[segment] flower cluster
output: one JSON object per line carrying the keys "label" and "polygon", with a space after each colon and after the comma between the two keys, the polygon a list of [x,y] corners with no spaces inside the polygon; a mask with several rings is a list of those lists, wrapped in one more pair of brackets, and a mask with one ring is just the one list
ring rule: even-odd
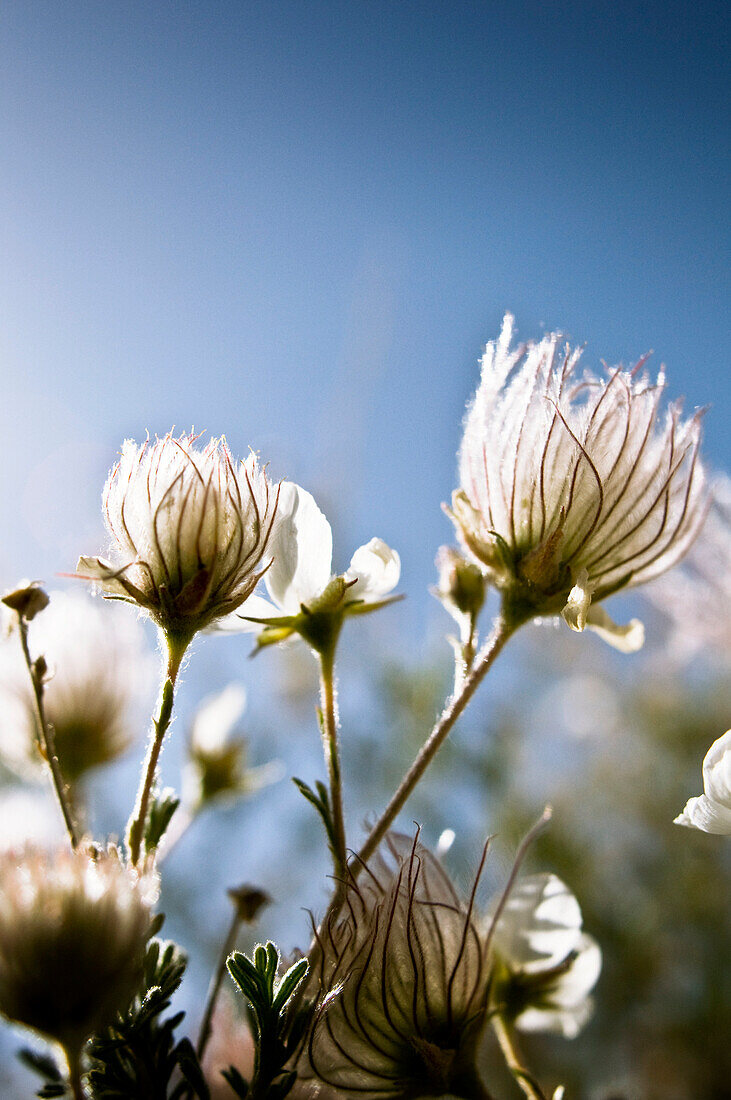
{"label": "flower cluster", "polygon": [[109,475],[103,495],[106,523],[118,561],[114,564],[100,558],[82,557],[79,562],[79,574],[98,581],[106,594],[130,601],[145,609],[176,646],[185,647],[195,633],[238,608],[253,590],[270,561],[266,556],[276,516],[277,494],[253,452],[244,462],[235,463],[223,439],[212,439],[203,450],[195,446],[198,436],[168,436],[139,446],[131,440],[125,441],[119,461]]}
{"label": "flower cluster", "polygon": [[582,349],[559,349],[559,334],[512,348],[513,318],[506,314],[499,340],[488,344],[482,360],[481,382],[468,413],[459,459],[461,489],[453,496],[451,514],[463,543],[482,564],[490,578],[519,617],[562,614],[573,630],[591,626],[620,648],[631,651],[643,643],[641,623],[618,628],[597,604],[621,588],[646,582],[677,562],[695,539],[706,511],[705,475],[698,456],[700,417],[682,420],[678,403],[670,406],[662,425],[657,421],[665,384],[662,372],[653,383],[639,362],[631,372],[616,368],[599,378],[589,373],[575,379]]}

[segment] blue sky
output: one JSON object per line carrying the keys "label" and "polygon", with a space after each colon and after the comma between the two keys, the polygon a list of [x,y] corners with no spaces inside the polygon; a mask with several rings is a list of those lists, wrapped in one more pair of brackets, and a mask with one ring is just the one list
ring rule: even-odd
{"label": "blue sky", "polygon": [[287,475],[317,492],[336,521],[334,565],[346,565],[353,547],[378,533],[402,551],[405,587],[423,611],[436,547],[451,536],[439,506],[452,490],[463,405],[476,385],[478,356],[509,307],[524,337],[557,327],[587,346],[587,363],[633,361],[650,348],[668,365],[671,395],[686,394],[689,408],[710,403],[706,450],[713,465],[729,466],[726,176],[728,172],[726,19],[721,4],[311,2],[167,3],[6,2],[0,15],[0,249],[0,347],[4,379],[0,575],[10,584],[20,573],[44,577],[73,568],[77,553],[99,550],[104,541],[97,499],[121,439],[192,426],[228,436],[234,451],[258,448],[276,476]]}
{"label": "blue sky", "polygon": [[[0,13],[0,337],[4,401],[0,405],[0,585],[25,575],[49,580],[74,568],[78,554],[104,550],[99,493],[122,439],[193,427],[227,435],[235,453],[257,448],[275,476],[287,475],[314,491],[335,525],[335,568],[345,568],[354,547],[379,534],[402,553],[405,600],[365,629],[447,631],[447,618],[428,595],[436,549],[452,535],[439,506],[452,492],[464,405],[476,386],[478,357],[509,308],[523,338],[558,328],[587,345],[586,363],[633,361],[650,348],[668,365],[670,395],[686,394],[688,408],[709,404],[705,450],[712,466],[729,468],[728,267],[728,13],[721,3],[510,3],[391,0],[240,0],[236,3],[4,0]],[[191,664],[220,688],[222,643],[205,641]],[[252,685],[282,668],[274,658]]]}

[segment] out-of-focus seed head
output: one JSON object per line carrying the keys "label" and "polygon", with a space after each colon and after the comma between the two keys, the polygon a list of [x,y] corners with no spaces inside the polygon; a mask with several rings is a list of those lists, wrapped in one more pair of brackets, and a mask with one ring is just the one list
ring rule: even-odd
{"label": "out-of-focus seed head", "polygon": [[346,904],[321,937],[319,964],[311,977],[323,994],[310,1037],[308,1065],[299,1067],[303,1082],[312,1077],[326,1088],[325,1095],[375,1098],[435,1096],[450,1092],[461,1095],[466,1082],[475,1082],[475,1047],[483,1025],[489,976],[482,943],[473,918],[474,891],[468,903],[462,902],[438,861],[415,840],[391,835],[384,854],[363,868],[358,880],[349,880]]}
{"label": "out-of-focus seed head", "polygon": [[185,646],[194,634],[238,608],[250,594],[269,564],[267,550],[276,514],[278,489],[272,486],[254,453],[243,462],[234,462],[224,439],[212,439],[203,449],[196,448],[196,435],[168,436],[139,446],[132,440],[125,441],[119,461],[109,475],[103,497],[106,524],[112,539],[116,563],[97,558],[80,558],[78,573],[98,582],[106,594],[130,601],[145,609],[175,646]]}
{"label": "out-of-focus seed head", "polygon": [[151,875],[142,876],[125,866],[116,849],[95,853],[84,847],[50,853],[28,847],[24,850],[0,855],[0,1011],[10,1020],[28,1026],[61,1043],[67,1051],[76,1054],[87,1037],[111,1021],[116,1011],[124,1008],[133,995],[141,978],[143,957],[151,925],[151,906],[156,898],[157,882]]}
{"label": "out-of-focus seed head", "polygon": [[[108,762],[122,754],[131,742],[133,729],[142,727],[155,677],[156,659],[146,647],[142,624],[130,619],[120,619],[112,610],[81,593],[52,592],[48,609],[30,625],[30,646],[45,660],[44,693],[45,712],[54,730],[55,749],[65,781],[73,785],[89,769]],[[26,779],[38,776],[42,762],[36,730],[36,712],[29,675],[18,644],[12,637],[0,645],[0,706],[4,715],[0,730],[0,759]]]}
{"label": "out-of-focus seed head", "polygon": [[614,368],[598,378],[588,372],[575,378],[582,349],[559,349],[560,335],[553,333],[538,341],[512,348],[513,317],[506,315],[499,340],[489,343],[482,359],[482,379],[467,415],[459,458],[460,488],[454,495],[451,513],[461,540],[518,615],[525,617],[562,613],[573,630],[593,626],[622,649],[638,648],[643,636],[638,624],[619,631],[595,604],[623,587],[644,583],[674,565],[691,545],[702,524],[707,505],[706,479],[699,459],[700,415],[683,420],[679,404],[671,405],[661,423],[658,415],[665,386],[663,373],[654,382],[643,369],[644,359],[631,371]]}

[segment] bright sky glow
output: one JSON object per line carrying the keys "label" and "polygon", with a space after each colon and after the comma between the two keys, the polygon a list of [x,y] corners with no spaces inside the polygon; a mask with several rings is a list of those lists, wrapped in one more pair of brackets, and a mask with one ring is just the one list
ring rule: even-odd
{"label": "bright sky glow", "polygon": [[402,553],[404,590],[420,595],[434,578],[433,555],[451,531],[438,506],[453,488],[463,406],[477,384],[477,359],[508,307],[517,315],[518,335],[538,337],[546,325],[587,343],[586,363],[633,361],[651,347],[668,366],[670,394],[686,393],[688,407],[712,403],[706,424],[707,451],[715,465],[729,465],[724,181],[728,171],[722,7],[709,4],[592,5],[281,2],[274,4],[25,4],[8,0],[0,24],[1,221],[0,351],[4,378],[0,573],[5,582],[72,569],[78,553],[105,549],[97,499],[122,439],[193,427],[227,435],[235,453],[257,448],[275,476],[288,475],[314,492],[334,524],[336,559],[376,533]]}

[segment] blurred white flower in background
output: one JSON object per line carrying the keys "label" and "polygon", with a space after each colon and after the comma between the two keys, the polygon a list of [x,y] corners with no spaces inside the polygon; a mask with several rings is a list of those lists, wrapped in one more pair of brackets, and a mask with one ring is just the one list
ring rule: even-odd
{"label": "blurred white flower in background", "polygon": [[700,654],[705,658],[731,665],[731,477],[718,475],[712,485],[711,506],[698,538],[680,566],[643,589],[643,595],[669,620],[670,632],[667,649],[670,657],[685,662]]}
{"label": "blurred white flower in background", "polygon": [[695,828],[709,833],[731,835],[731,729],[712,744],[703,762],[703,778],[704,794],[690,799],[682,813],[675,819],[675,823]]}
{"label": "blurred white flower in background", "polygon": [[36,787],[31,788],[15,785],[0,787],[0,852],[20,848],[27,843],[31,843],[38,848],[49,848],[57,845],[59,836],[63,828],[63,822],[59,808],[55,800],[46,792]]}
{"label": "blurred white flower in background", "polygon": [[201,701],[194,715],[187,751],[188,758],[183,775],[183,803],[188,812],[194,813],[212,800],[233,799],[240,795],[252,793],[280,779],[284,772],[283,764],[277,759],[255,767],[247,766],[247,739],[240,734],[240,725],[246,704],[246,691],[242,684],[231,683],[220,692],[208,696]]}
{"label": "blurred white flower in background", "polygon": [[494,930],[495,953],[509,974],[501,983],[508,1010],[520,1030],[558,1033],[567,1038],[575,1038],[591,1016],[593,1006],[589,995],[597,981],[601,970],[601,952],[597,943],[582,930],[582,916],[578,902],[566,885],[556,875],[545,873],[523,878],[512,891]]}
{"label": "blurred white flower in background", "polygon": [[459,458],[461,488],[453,496],[451,514],[463,543],[482,564],[490,580],[521,615],[532,617],[561,613],[572,630],[591,627],[624,652],[640,648],[644,635],[638,620],[618,628],[598,603],[625,586],[642,584],[673,566],[691,545],[704,519],[707,497],[703,467],[698,459],[700,413],[683,421],[678,403],[669,406],[663,424],[656,423],[665,385],[662,371],[654,383],[642,369],[643,360],[631,371],[614,368],[599,379],[588,372],[578,381],[574,378],[582,349],[559,349],[559,333],[511,349],[514,318],[507,313],[499,339],[488,344],[483,356],[481,381],[468,413]]}
{"label": "blurred white flower in background", "polygon": [[[144,730],[157,672],[157,660],[147,644],[142,624],[133,618],[117,615],[113,609],[83,593],[55,592],[51,592],[49,606],[33,619],[29,627],[30,645],[34,655],[42,655],[49,667],[43,694],[47,716],[54,729],[56,750],[64,779],[72,785],[89,769],[118,758]],[[42,760],[37,741],[35,709],[29,675],[17,638],[11,635],[0,643],[0,760],[24,779],[37,779],[42,773]]]}
{"label": "blurred white flower in background", "polygon": [[119,461],[110,473],[103,494],[104,514],[116,558],[113,564],[101,558],[81,557],[77,572],[99,583],[104,593],[134,603],[146,610],[176,648],[183,650],[195,633],[236,609],[249,596],[271,559],[268,549],[277,510],[277,487],[271,484],[253,452],[244,462],[234,462],[224,439],[211,439],[203,449],[196,448],[197,435],[168,436],[139,446],[132,440],[125,441]]}

